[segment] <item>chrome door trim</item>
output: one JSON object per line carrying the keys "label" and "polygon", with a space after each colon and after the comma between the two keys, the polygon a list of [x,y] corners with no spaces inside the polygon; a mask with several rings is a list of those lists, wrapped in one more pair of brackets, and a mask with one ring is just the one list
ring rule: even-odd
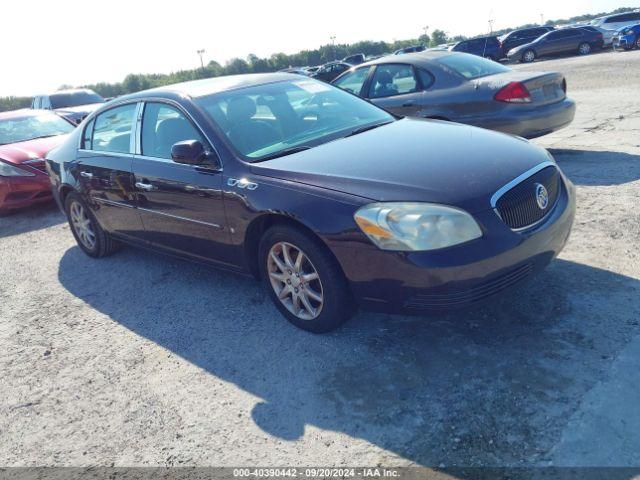
{"label": "chrome door trim", "polygon": [[493,194],[490,201],[492,209],[495,208],[499,199],[508,191],[515,186],[541,170],[550,166],[555,166],[557,167],[555,162],[549,161],[545,161],[530,169],[523,173],[506,184]]}
{"label": "chrome door trim", "polygon": [[134,205],[118,202],[93,196],[90,196],[91,200],[95,201],[98,203],[100,203],[112,206],[129,208],[132,209],[136,208]]}
{"label": "chrome door trim", "polygon": [[164,212],[156,211],[140,207],[137,206],[138,210],[154,214],[171,218],[184,221],[195,223],[215,228],[222,229],[223,227],[218,224],[206,222],[175,215],[169,214]]}

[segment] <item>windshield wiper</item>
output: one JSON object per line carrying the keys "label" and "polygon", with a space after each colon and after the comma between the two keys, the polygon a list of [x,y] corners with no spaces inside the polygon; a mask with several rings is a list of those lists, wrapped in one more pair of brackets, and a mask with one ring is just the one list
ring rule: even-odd
{"label": "windshield wiper", "polygon": [[260,162],[277,158],[285,156],[307,150],[311,149],[313,147],[302,145],[304,146],[299,146],[288,148],[260,158],[254,161],[254,163]]}
{"label": "windshield wiper", "polygon": [[359,134],[379,127],[391,123],[391,121],[387,121],[389,122],[384,122],[373,124],[371,124],[359,127],[353,130],[344,137],[345,138]]}

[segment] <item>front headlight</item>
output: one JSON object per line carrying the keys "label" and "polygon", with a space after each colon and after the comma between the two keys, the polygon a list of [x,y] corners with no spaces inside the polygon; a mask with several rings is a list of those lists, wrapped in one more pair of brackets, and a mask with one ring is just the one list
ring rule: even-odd
{"label": "front headlight", "polygon": [[354,215],[354,219],[362,231],[380,248],[384,250],[405,251],[419,251],[434,250],[459,244],[482,237],[482,233],[477,223],[470,214],[456,208],[442,205],[426,203],[374,203],[360,208]]}
{"label": "front headlight", "polygon": [[0,161],[0,176],[13,177],[28,177],[35,176],[35,174],[31,172],[24,170],[7,163]]}

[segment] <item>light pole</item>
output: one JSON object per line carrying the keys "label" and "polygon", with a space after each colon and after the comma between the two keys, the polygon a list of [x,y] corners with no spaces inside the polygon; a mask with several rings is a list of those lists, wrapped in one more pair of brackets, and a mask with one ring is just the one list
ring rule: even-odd
{"label": "light pole", "polygon": [[423,29],[425,41],[425,43],[427,43],[426,41],[428,37],[428,28],[429,28],[428,26],[424,26]]}
{"label": "light pole", "polygon": [[205,52],[205,50],[204,49],[201,49],[197,50],[197,52],[198,56],[199,55],[201,63],[201,68],[204,69],[203,56],[203,55]]}
{"label": "light pole", "polygon": [[493,30],[493,24],[494,20],[493,19],[489,19],[488,22],[490,30],[490,35],[492,34]]}
{"label": "light pole", "polygon": [[336,36],[335,35],[329,36],[332,43],[332,48],[334,59],[335,60],[336,60],[336,56],[335,43]]}
{"label": "light pole", "polygon": [[541,21],[541,25],[544,25],[544,14],[541,13],[540,15]]}

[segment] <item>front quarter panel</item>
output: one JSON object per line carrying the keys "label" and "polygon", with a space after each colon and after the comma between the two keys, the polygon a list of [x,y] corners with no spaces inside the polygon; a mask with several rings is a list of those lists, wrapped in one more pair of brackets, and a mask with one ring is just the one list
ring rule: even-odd
{"label": "front quarter panel", "polygon": [[[249,184],[257,185],[252,191],[245,187],[231,186],[238,179],[225,176],[224,180],[225,196],[225,204],[229,228],[238,258],[234,259],[238,264],[246,263],[245,246],[258,244],[259,239],[248,238],[252,231],[251,226],[262,218],[268,216],[273,220],[277,219],[294,222],[313,232],[336,255],[336,246],[343,246],[347,244],[368,242],[367,238],[361,233],[356,224],[353,215],[359,207],[371,202],[367,199],[338,192],[270,177],[249,174],[244,177]],[[251,271],[251,265],[246,265],[247,270]]]}

